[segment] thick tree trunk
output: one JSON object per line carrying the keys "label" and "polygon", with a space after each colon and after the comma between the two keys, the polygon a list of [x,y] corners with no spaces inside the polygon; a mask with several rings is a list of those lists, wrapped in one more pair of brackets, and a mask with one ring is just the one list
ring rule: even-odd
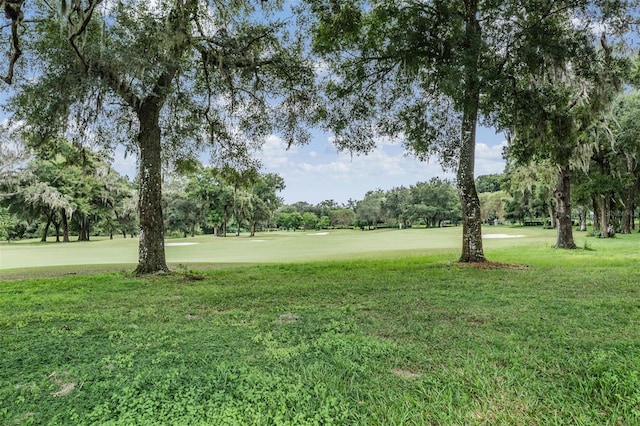
{"label": "thick tree trunk", "polygon": [[571,199],[571,174],[569,165],[566,164],[559,167],[558,172],[558,180],[554,195],[556,196],[557,204],[556,210],[557,212],[557,235],[556,248],[571,249],[577,248],[573,238],[572,228]]}
{"label": "thick tree trunk", "polygon": [[476,133],[479,105],[479,79],[478,74],[479,46],[481,39],[481,29],[477,18],[478,0],[468,0],[464,3],[466,7],[464,48],[468,56],[468,61],[465,65],[465,87],[463,113],[461,131],[461,141],[460,154],[457,175],[457,186],[461,202],[463,223],[462,242],[462,252],[459,262],[482,262],[486,260],[483,251],[481,227],[481,215],[480,204],[475,185],[474,178]]}
{"label": "thick tree trunk", "polygon": [[79,232],[78,241],[89,241],[90,239],[90,222],[89,218],[85,215],[83,215],[79,220]]}
{"label": "thick tree trunk", "polygon": [[139,201],[140,229],[138,265],[135,272],[139,275],[168,271],[165,255],[164,244],[164,233],[162,203],[161,137],[161,132],[159,124],[159,117],[161,106],[158,102],[146,101],[141,104],[137,111],[140,127],[138,137],[138,143],[140,159],[139,180],[140,180]]}

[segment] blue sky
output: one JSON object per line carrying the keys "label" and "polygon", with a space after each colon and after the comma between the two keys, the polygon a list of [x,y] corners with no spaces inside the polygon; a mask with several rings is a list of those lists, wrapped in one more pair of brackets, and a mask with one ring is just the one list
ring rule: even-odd
{"label": "blue sky", "polygon": [[[288,152],[283,142],[276,137],[271,137],[264,146],[261,158],[266,171],[279,173],[284,179],[287,187],[281,194],[287,204],[299,201],[305,201],[315,204],[323,200],[332,199],[342,204],[350,198],[361,200],[367,191],[378,189],[387,190],[400,185],[408,186],[438,176],[442,178],[453,178],[454,174],[444,171],[436,159],[429,162],[420,162],[411,156],[407,156],[401,144],[380,144],[374,151],[367,155],[351,155],[347,152],[339,153],[331,142],[331,135],[317,134],[313,141],[307,146],[291,148]],[[502,148],[506,143],[502,135],[496,135],[492,129],[479,129],[476,150],[476,176],[486,174],[503,172],[505,163],[502,157]]]}
{"label": "blue sky", "polygon": [[[331,142],[331,135],[316,131],[310,144],[286,149],[286,144],[276,136],[269,136],[259,157],[263,164],[263,172],[276,172],[285,179],[286,189],[280,194],[287,205],[300,201],[316,204],[323,200],[332,199],[339,203],[344,203],[351,198],[357,200],[362,199],[367,191],[378,189],[387,190],[397,186],[409,186],[436,176],[452,179],[454,174],[444,172],[436,159],[427,163],[418,161],[414,157],[406,155],[401,144],[382,143],[369,155],[351,155],[345,152],[339,153]],[[475,176],[503,172],[505,163],[502,157],[502,150],[506,143],[502,134],[496,135],[492,129],[479,128],[477,138]],[[132,155],[124,159],[119,148],[113,165],[119,172],[134,177],[136,172],[136,159]],[[207,156],[203,155],[203,160],[206,164]]]}

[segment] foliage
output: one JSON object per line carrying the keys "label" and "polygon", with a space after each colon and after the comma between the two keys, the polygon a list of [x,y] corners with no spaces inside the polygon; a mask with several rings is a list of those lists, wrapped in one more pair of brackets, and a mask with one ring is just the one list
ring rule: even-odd
{"label": "foliage", "polygon": [[368,191],[363,199],[357,202],[356,207],[356,218],[359,226],[362,230],[366,226],[368,229],[375,228],[383,221],[383,210],[382,210],[385,200],[385,193],[379,189],[374,191]]}
{"label": "foliage", "polygon": [[[174,219],[166,223],[168,229],[177,230],[185,235],[189,233],[194,234],[197,227],[208,233],[210,229],[214,235],[225,236],[230,222],[233,218],[238,231],[247,224],[252,236],[259,227],[269,227],[274,221],[274,214],[283,201],[277,194],[286,187],[282,177],[274,173],[262,173],[257,169],[247,169],[243,172],[227,167],[220,169],[199,165],[194,169],[186,173],[186,182],[176,178],[172,183],[174,192],[181,200],[174,205],[167,204],[167,215],[172,215]],[[179,223],[189,223],[187,231]]]}
{"label": "foliage", "polygon": [[496,192],[501,190],[503,185],[504,175],[502,174],[492,174],[488,175],[482,175],[477,177],[475,181],[476,186],[478,193],[492,192]]}
{"label": "foliage", "polygon": [[17,224],[17,220],[14,215],[10,212],[8,208],[0,206],[0,240],[10,240],[13,236],[14,228]]}
{"label": "foliage", "polygon": [[[314,49],[321,54],[328,67],[325,88],[328,100],[328,126],[336,135],[336,142],[340,148],[365,152],[371,150],[380,136],[401,137],[410,149],[424,160],[436,154],[446,166],[456,167],[464,230],[461,260],[474,263],[485,260],[482,248],[480,206],[474,183],[475,132],[479,119],[505,129],[523,128],[521,120],[529,120],[533,127],[544,128],[556,126],[555,134],[561,135],[570,131],[565,113],[571,102],[565,102],[570,90],[563,79],[554,77],[569,69],[577,69],[583,64],[601,65],[603,61],[593,61],[593,26],[622,31],[629,22],[634,22],[635,2],[578,2],[570,0],[548,3],[533,1],[403,1],[353,0],[338,2],[327,0],[306,0],[315,19],[312,25]],[[595,90],[585,86],[592,99],[590,105],[603,104],[599,96],[606,93],[619,75],[594,72],[585,81],[594,82]],[[543,113],[528,114],[532,98],[548,109]],[[543,155],[551,153],[552,145],[541,150]],[[523,150],[536,152],[532,145]]]}
{"label": "foliage", "polygon": [[506,191],[500,190],[495,192],[483,192],[479,194],[479,197],[481,205],[481,215],[483,223],[494,224],[500,223],[504,225],[506,217],[505,204],[510,199],[509,195]]}
{"label": "foliage", "polygon": [[444,181],[439,178],[433,178],[428,182],[420,182],[410,188],[411,198],[411,204],[408,208],[408,215],[415,221],[422,219],[427,226],[437,227],[443,227],[446,220],[458,224],[461,214],[456,189],[452,183],[448,181]]}
{"label": "foliage", "polygon": [[[28,2],[29,14],[37,17],[26,33],[34,78],[24,79],[11,103],[15,118],[26,122],[31,134],[66,135],[75,140],[85,140],[110,146],[123,142],[128,151],[138,154],[140,169],[139,178],[140,242],[138,274],[167,271],[163,241],[161,193],[163,160],[169,163],[193,160],[206,146],[213,151],[213,158],[220,164],[231,164],[235,170],[255,165],[253,155],[271,133],[280,132],[287,144],[306,143],[309,137],[305,127],[315,117],[314,65],[303,56],[304,42],[293,35],[289,21],[281,18],[282,1],[256,2],[250,0],[210,2],[191,0],[162,1],[151,6],[145,2],[118,2],[110,5],[99,0],[79,0],[70,8],[55,8],[46,2]],[[250,206],[236,202],[235,218],[245,220]]]}
{"label": "foliage", "polygon": [[303,215],[296,211],[290,213],[286,213],[282,212],[278,214],[277,221],[277,226],[282,229],[288,230],[293,230],[294,232],[304,224],[304,219]]}
{"label": "foliage", "polygon": [[61,139],[52,139],[45,143],[41,142],[34,155],[12,181],[7,181],[2,186],[6,194],[3,201],[20,220],[30,223],[37,220],[44,223],[42,239],[46,241],[50,224],[54,224],[57,242],[63,232],[63,241],[68,242],[70,229],[74,231],[81,240],[89,240],[91,226],[101,222],[110,229],[123,229],[122,233],[130,230],[130,222],[134,220],[135,213],[129,211],[128,216],[124,216],[124,207],[132,197],[128,181],[112,169],[104,159],[99,158],[99,154]]}

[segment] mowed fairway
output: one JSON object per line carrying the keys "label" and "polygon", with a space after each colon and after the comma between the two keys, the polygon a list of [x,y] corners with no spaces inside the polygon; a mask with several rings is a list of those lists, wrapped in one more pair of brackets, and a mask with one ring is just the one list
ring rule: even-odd
{"label": "mowed fairway", "polygon": [[[375,230],[371,231],[346,230],[281,232],[263,232],[250,239],[246,234],[236,237],[231,235],[225,238],[209,236],[166,240],[166,253],[168,262],[173,266],[191,267],[209,265],[248,263],[296,262],[320,260],[393,257],[423,254],[427,252],[449,253],[453,260],[457,256],[461,242],[461,226],[438,229]],[[85,267],[77,269],[84,272],[92,270],[86,265],[112,265],[111,268],[133,269],[137,261],[138,239],[113,239],[95,238],[91,242],[53,243],[41,243],[36,241],[5,243],[0,244],[0,267],[5,275],[16,268],[51,267],[76,265]],[[492,248],[528,245],[551,246],[554,241],[554,231],[530,228],[486,227],[484,231],[490,237],[484,240],[489,254]],[[494,236],[504,237],[509,236],[519,238],[490,238]],[[94,270],[106,270],[97,266]]]}

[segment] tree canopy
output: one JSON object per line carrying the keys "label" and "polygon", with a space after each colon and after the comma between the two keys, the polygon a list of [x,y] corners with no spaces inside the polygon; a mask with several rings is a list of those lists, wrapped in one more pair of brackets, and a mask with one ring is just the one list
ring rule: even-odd
{"label": "tree canopy", "polygon": [[516,110],[513,93],[514,83],[521,82],[525,85],[535,77],[589,56],[593,51],[593,26],[618,30],[632,22],[634,2],[567,0],[550,2],[457,0],[445,1],[404,0],[400,1],[352,0],[337,2],[329,0],[307,0],[315,19],[313,26],[314,48],[326,60],[329,70],[325,85],[329,102],[328,127],[335,132],[339,147],[357,151],[371,150],[379,136],[403,137],[408,148],[423,159],[437,153],[445,165],[456,167],[464,228],[461,261],[483,261],[480,206],[474,182],[475,132],[479,120],[500,126],[503,112]]}
{"label": "tree canopy", "polygon": [[304,126],[315,110],[313,64],[304,57],[304,44],[291,29],[290,21],[275,13],[283,8],[283,1],[224,1],[172,0],[117,2],[94,0],[74,0],[69,5],[63,0],[58,3],[18,2],[24,13],[35,18],[22,40],[25,59],[32,67],[19,83],[19,93],[10,103],[15,118],[27,122],[30,133],[40,135],[63,134],[83,140],[110,145],[121,142],[139,157],[139,203],[141,227],[138,274],[168,270],[164,255],[161,192],[161,169],[163,161],[193,159],[203,146],[213,149],[213,159],[241,166],[253,163],[252,154],[271,132],[279,131],[287,144],[305,143],[309,138]]}

